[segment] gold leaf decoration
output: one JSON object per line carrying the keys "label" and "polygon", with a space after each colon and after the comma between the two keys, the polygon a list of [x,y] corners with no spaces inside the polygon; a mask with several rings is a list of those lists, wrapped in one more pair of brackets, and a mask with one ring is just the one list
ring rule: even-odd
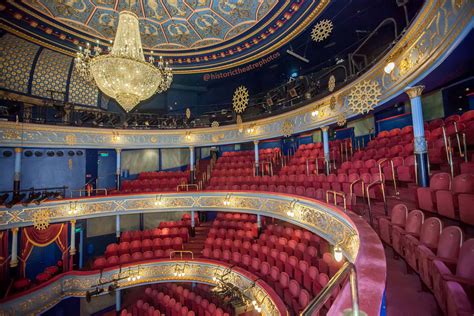
{"label": "gold leaf decoration", "polygon": [[243,121],[241,115],[238,114],[236,118],[236,121],[239,132],[241,132],[242,134],[243,130]]}
{"label": "gold leaf decoration", "polygon": [[382,93],[381,92],[381,88],[378,82],[370,80],[366,80],[359,83],[354,86],[351,91],[348,98],[348,103],[351,109],[355,112],[360,114],[364,114],[374,109],[374,106],[376,106]]}
{"label": "gold leaf decoration", "polygon": [[285,120],[282,125],[281,130],[282,135],[286,137],[287,137],[291,136],[294,130],[294,127],[293,122],[292,122],[289,120]]}
{"label": "gold leaf decoration", "polygon": [[332,21],[326,19],[317,23],[313,28],[311,32],[311,37],[313,41],[317,42],[321,42],[329,37],[333,29],[333,25]]}
{"label": "gold leaf decoration", "polygon": [[65,141],[67,145],[74,145],[78,142],[77,141],[76,135],[72,134],[69,134],[65,136]]}
{"label": "gold leaf decoration", "polygon": [[219,126],[219,122],[218,121],[214,121],[211,123],[211,127],[214,128],[220,127]]}
{"label": "gold leaf decoration", "polygon": [[186,108],[186,110],[185,114],[187,119],[190,119],[191,115],[191,111],[190,108]]}
{"label": "gold leaf decoration", "polygon": [[328,82],[328,88],[329,92],[333,92],[335,88],[336,80],[336,79],[334,75],[331,75]]}
{"label": "gold leaf decoration", "polygon": [[40,230],[44,230],[48,228],[49,226],[51,214],[48,210],[38,210],[40,211],[36,211],[33,215],[33,225],[35,229]]}
{"label": "gold leaf decoration", "polygon": [[235,91],[233,97],[233,108],[236,113],[240,113],[244,112],[247,107],[249,100],[249,93],[247,88],[243,86],[239,86]]}
{"label": "gold leaf decoration", "polygon": [[334,111],[335,110],[337,101],[335,96],[332,96],[330,99],[330,105],[329,103],[331,111]]}
{"label": "gold leaf decoration", "polygon": [[340,126],[344,126],[346,124],[347,120],[344,114],[345,113],[339,113],[337,117],[337,125]]}

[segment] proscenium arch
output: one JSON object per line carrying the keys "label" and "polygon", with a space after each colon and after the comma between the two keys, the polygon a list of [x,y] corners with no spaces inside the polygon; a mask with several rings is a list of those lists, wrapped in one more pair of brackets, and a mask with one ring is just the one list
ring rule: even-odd
{"label": "proscenium arch", "polygon": [[[158,259],[129,264],[118,267],[113,267],[102,270],[86,271],[70,271],[55,277],[44,284],[33,289],[10,297],[0,302],[0,314],[11,315],[36,315],[49,309],[62,300],[71,297],[86,297],[86,291],[92,291],[98,283],[99,279],[103,282],[111,281],[119,276],[127,276],[128,270],[135,272],[139,269],[141,278],[135,281],[129,281],[125,278],[117,283],[120,289],[123,289],[151,284],[169,282],[192,282],[205,283],[211,285],[218,285],[212,278],[218,273],[229,272],[227,279],[242,290],[247,289],[246,293],[251,300],[255,300],[260,303],[263,315],[288,315],[288,311],[282,300],[270,286],[251,273],[238,267],[234,267],[227,263],[204,259],[183,260],[165,259]],[[174,276],[175,266],[186,264],[185,276],[180,277]],[[112,283],[106,283],[104,292],[100,295],[107,295],[107,288]]]}
{"label": "proscenium arch", "polygon": [[[0,209],[0,229],[33,225],[34,214],[38,212],[47,217],[51,223],[107,216],[143,213],[170,212],[211,211],[240,212],[276,218],[289,222],[312,232],[327,240],[330,244],[340,246],[346,259],[354,264],[357,257],[360,245],[359,234],[356,226],[349,216],[339,209],[313,199],[295,195],[265,192],[256,192],[234,191],[230,192],[214,191],[199,191],[197,192],[189,192],[117,196],[64,200],[44,203],[39,206],[31,206],[25,207],[17,205],[10,209]],[[72,216],[69,211],[73,208],[77,211],[76,215]],[[290,208],[293,212],[294,216],[287,215]],[[231,203],[225,205],[226,200]]]}

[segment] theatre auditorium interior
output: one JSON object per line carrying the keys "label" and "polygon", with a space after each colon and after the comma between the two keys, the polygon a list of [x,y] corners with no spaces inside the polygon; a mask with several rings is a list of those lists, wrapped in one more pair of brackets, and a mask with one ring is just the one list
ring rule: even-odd
{"label": "theatre auditorium interior", "polygon": [[0,315],[92,316],[439,316],[474,316],[474,0],[5,0],[0,2]]}

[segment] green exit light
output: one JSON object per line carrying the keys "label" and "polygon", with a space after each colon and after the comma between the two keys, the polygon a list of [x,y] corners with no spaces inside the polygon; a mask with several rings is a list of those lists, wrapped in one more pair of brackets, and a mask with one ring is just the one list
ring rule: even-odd
{"label": "green exit light", "polygon": [[75,228],[75,233],[80,233],[81,229],[82,228]]}
{"label": "green exit light", "polygon": [[100,157],[108,157],[109,155],[110,154],[106,152],[102,152],[98,155],[100,155]]}

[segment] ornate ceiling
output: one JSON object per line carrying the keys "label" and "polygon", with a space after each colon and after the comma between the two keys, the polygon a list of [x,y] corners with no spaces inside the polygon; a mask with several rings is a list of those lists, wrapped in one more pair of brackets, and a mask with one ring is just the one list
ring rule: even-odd
{"label": "ornate ceiling", "polygon": [[118,13],[123,10],[130,10],[139,16],[143,44],[146,55],[151,53],[163,55],[171,61],[175,69],[185,69],[190,72],[202,72],[211,69],[226,69],[262,57],[286,43],[301,32],[319,15],[331,0],[289,0],[285,1],[269,0],[72,0],[30,0],[16,1],[10,0],[2,6],[2,27],[8,31],[32,37],[36,41],[42,42],[64,50],[71,54],[82,44],[99,42],[101,46],[107,46],[114,37],[118,20]]}

